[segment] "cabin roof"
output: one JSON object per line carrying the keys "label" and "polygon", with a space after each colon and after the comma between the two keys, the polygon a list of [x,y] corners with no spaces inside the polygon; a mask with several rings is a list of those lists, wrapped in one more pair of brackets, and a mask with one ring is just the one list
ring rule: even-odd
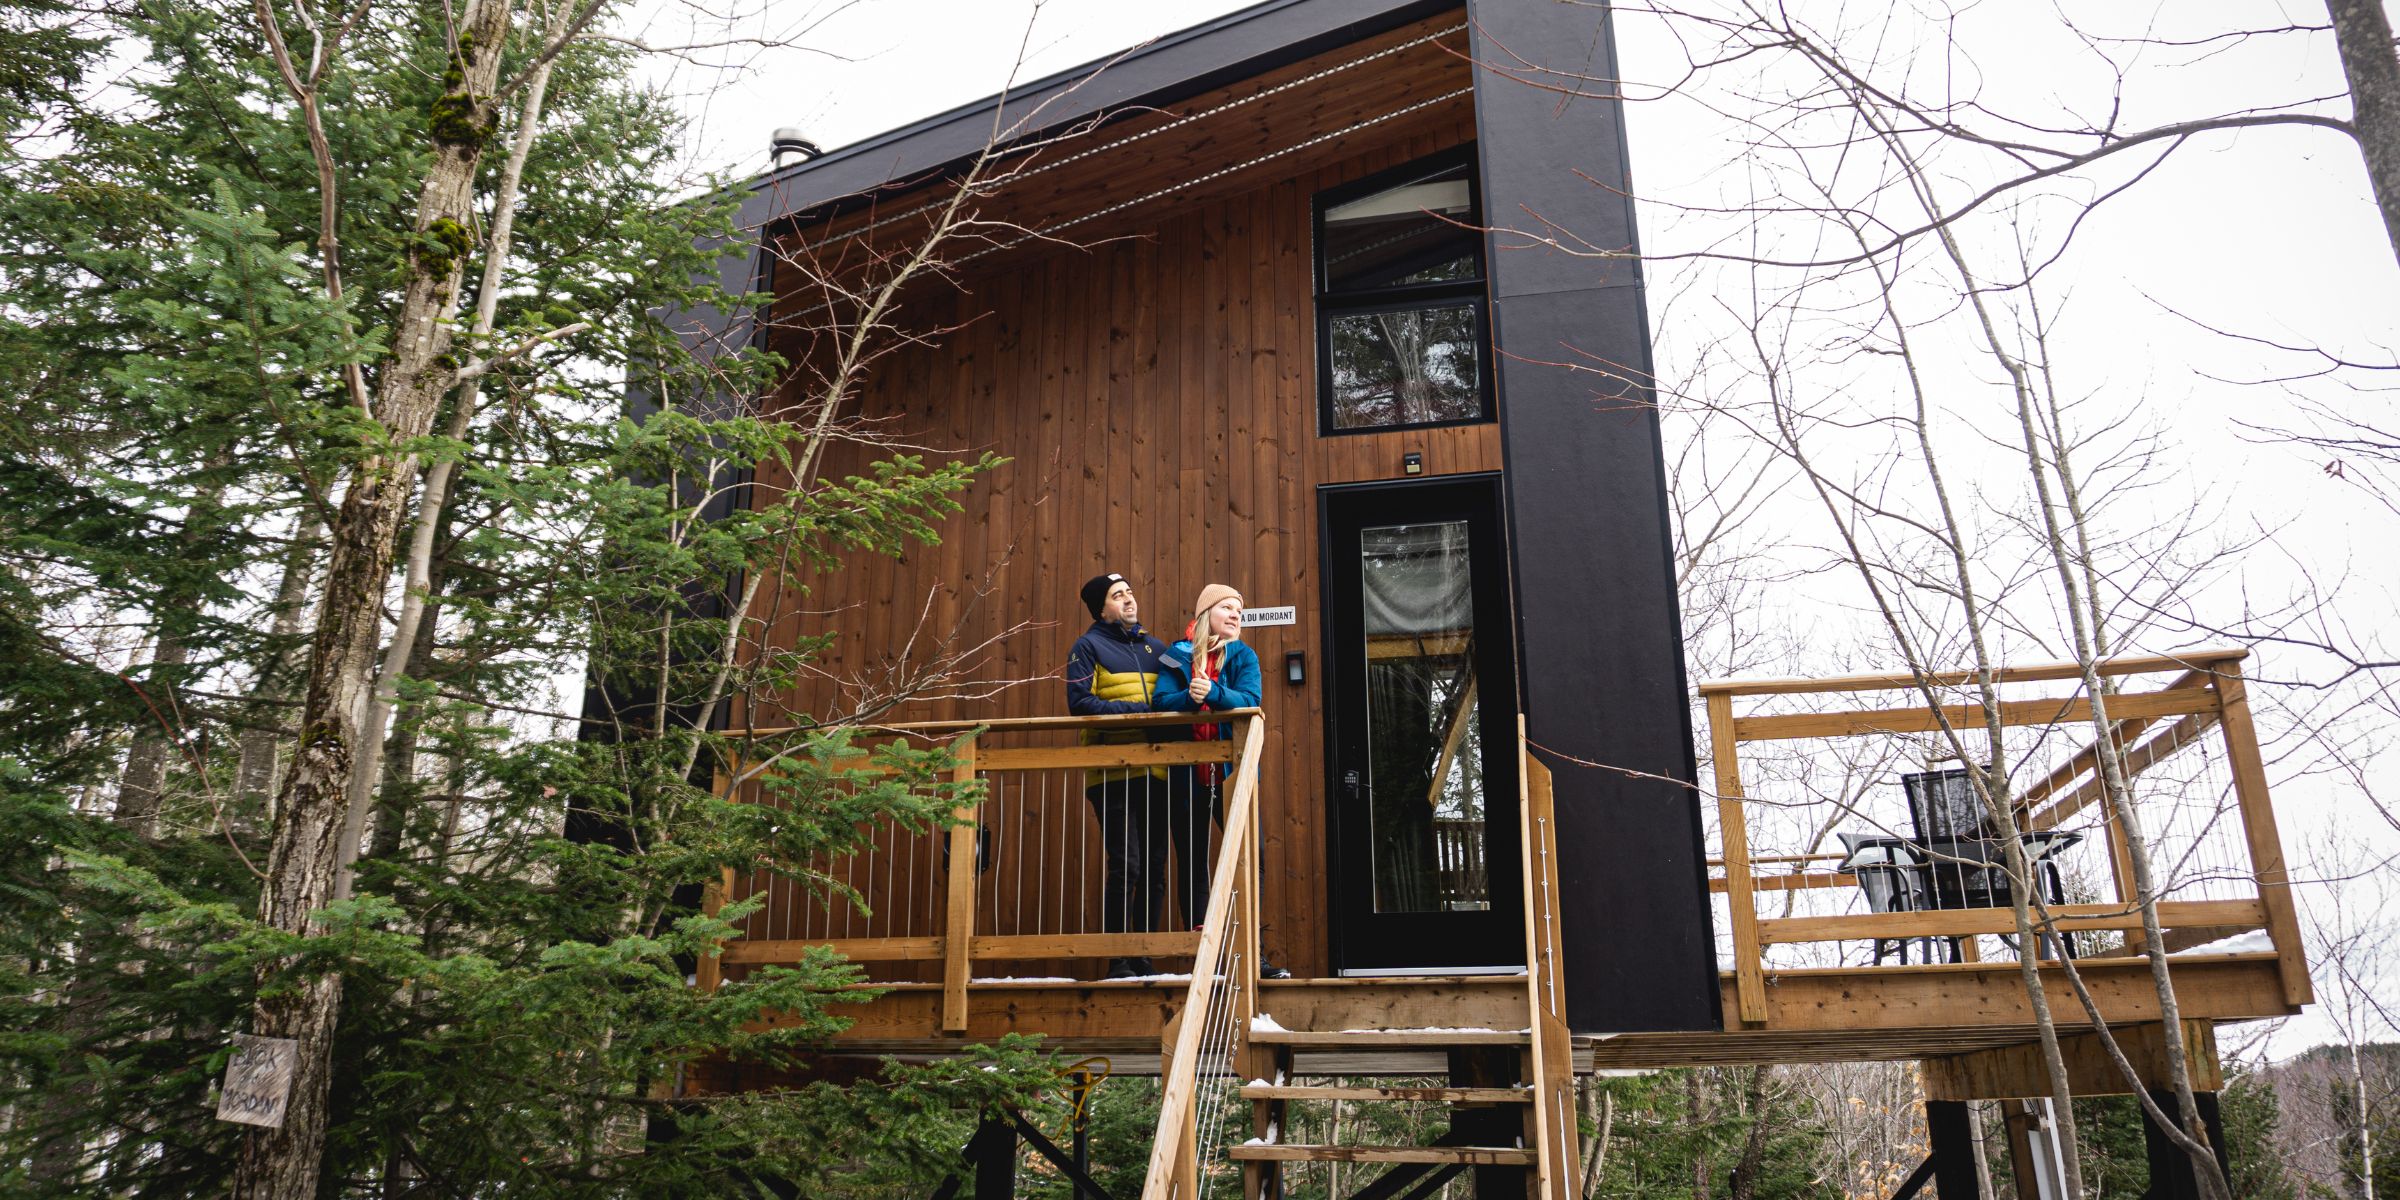
{"label": "cabin roof", "polygon": [[967,160],[983,148],[1004,99],[1003,121],[1012,121],[1041,108],[1039,125],[1023,131],[1026,138],[1051,134],[1109,110],[1167,105],[1458,6],[1461,0],[1270,0],[1167,35],[1133,51],[1085,63],[1022,86],[940,113],[751,179],[741,225],[755,229],[801,213],[836,208],[847,198],[864,196],[894,181],[911,180]]}

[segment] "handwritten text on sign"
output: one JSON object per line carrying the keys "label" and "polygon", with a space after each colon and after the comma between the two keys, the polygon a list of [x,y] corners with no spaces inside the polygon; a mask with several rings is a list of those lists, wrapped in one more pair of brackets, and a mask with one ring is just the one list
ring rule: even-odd
{"label": "handwritten text on sign", "polygon": [[1244,611],[1242,623],[1244,627],[1277,626],[1290,626],[1296,624],[1296,606],[1291,606],[1249,608]]}
{"label": "handwritten text on sign", "polygon": [[217,1115],[220,1120],[277,1128],[283,1124],[296,1060],[297,1041],[289,1039],[234,1034],[234,1053],[227,1069]]}

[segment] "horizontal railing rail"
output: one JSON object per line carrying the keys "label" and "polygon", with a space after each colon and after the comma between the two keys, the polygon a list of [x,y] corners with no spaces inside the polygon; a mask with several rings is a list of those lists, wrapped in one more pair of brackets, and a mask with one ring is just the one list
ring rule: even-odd
{"label": "horizontal railing rail", "polygon": [[[1997,954],[2109,956],[2139,952],[2144,944],[2129,842],[2107,803],[2081,666],[2058,662],[1995,672],[2012,815],[2037,870],[2030,881],[2007,876],[1989,823],[1964,838],[1938,836],[1918,827],[1899,779],[1948,749],[1952,732],[1984,756],[1988,718],[1972,672],[1702,682],[1717,793],[1710,891],[1722,899],[1739,1020],[1765,1022],[1767,980],[1778,970],[1859,965],[1872,968],[1946,952],[1955,962]],[[2244,687],[2241,647],[2130,657],[2101,662],[2108,730],[2145,832],[2167,949],[2273,954],[2287,1004],[2307,1004],[2310,992],[2289,881]],[[2017,946],[2008,893],[2030,885],[2046,919],[2035,947]]]}
{"label": "horizontal railing rail", "polygon": [[[1175,880],[1217,857],[1212,797],[1233,794],[1244,766],[1240,739],[1194,738],[1197,729],[1247,731],[1257,719],[1256,709],[1224,713],[1032,718],[901,723],[848,730],[855,752],[808,768],[830,774],[832,787],[870,785],[889,774],[874,752],[883,743],[948,750],[951,781],[965,798],[946,824],[877,819],[858,826],[862,849],[802,863],[762,863],[752,872],[728,870],[705,898],[712,915],[737,901],[758,901],[719,954],[700,963],[699,982],[712,988],[756,966],[795,962],[822,946],[866,967],[875,983],[941,984],[941,1032],[963,1032],[975,984],[1087,971],[1078,961],[1187,958],[1203,951],[1199,896],[1185,888],[1134,889],[1108,896],[1106,833],[1114,829],[1118,850],[1162,869],[1172,860]],[[789,805],[788,786],[817,729],[761,728],[735,731],[717,777],[717,793],[747,804]],[[1105,784],[1106,823],[1089,793]],[[1223,777],[1211,785],[1202,776],[1211,767]]]}

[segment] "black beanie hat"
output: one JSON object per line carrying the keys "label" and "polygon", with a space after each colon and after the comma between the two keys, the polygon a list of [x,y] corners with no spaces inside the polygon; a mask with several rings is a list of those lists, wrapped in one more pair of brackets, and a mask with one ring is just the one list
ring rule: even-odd
{"label": "black beanie hat", "polygon": [[1080,595],[1095,622],[1099,617],[1108,594],[1116,583],[1123,581],[1123,575],[1113,572],[1096,576],[1081,587]]}

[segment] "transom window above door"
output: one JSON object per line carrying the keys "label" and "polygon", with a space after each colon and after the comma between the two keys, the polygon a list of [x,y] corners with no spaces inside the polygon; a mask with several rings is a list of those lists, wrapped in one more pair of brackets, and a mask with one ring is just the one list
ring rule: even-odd
{"label": "transom window above door", "polygon": [[1453,150],[1319,194],[1316,206],[1320,422],[1325,434],[1464,423],[1491,419],[1488,320],[1485,298],[1483,236],[1472,146]]}

